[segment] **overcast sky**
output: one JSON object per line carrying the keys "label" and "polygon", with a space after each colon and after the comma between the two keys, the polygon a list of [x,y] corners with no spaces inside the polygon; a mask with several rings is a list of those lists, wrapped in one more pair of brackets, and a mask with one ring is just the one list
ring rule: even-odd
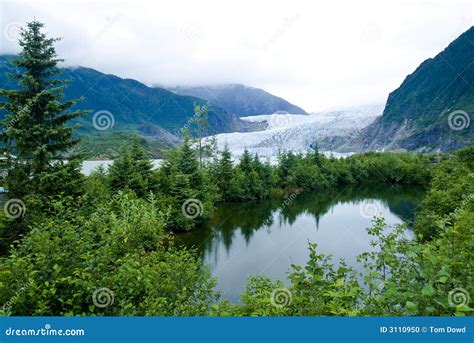
{"label": "overcast sky", "polygon": [[308,111],[384,102],[389,92],[393,90],[425,59],[433,57],[464,31],[473,25],[473,2],[461,0],[431,1],[379,1],[253,0],[159,0],[123,2],[115,1],[10,1],[0,0],[1,40],[0,53],[16,53],[18,49],[15,39],[18,26],[33,18],[45,22],[50,35],[63,37],[56,49],[67,65],[80,65],[94,68],[100,71],[138,80],[150,85],[189,85],[238,83],[261,88],[303,107]]}

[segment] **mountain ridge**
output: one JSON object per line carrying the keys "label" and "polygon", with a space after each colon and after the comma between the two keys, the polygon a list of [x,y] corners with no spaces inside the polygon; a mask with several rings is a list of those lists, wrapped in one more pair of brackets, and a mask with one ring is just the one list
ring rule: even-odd
{"label": "mountain ridge", "polygon": [[169,87],[168,89],[178,94],[196,96],[212,102],[228,111],[241,117],[253,115],[271,114],[277,112],[287,112],[291,114],[309,114],[303,109],[295,105],[280,97],[274,95],[262,89],[233,83],[235,84],[229,84],[194,86],[185,86]]}
{"label": "mountain ridge", "polygon": [[474,118],[474,27],[472,27],[452,42],[442,51],[435,56],[424,61],[417,67],[415,71],[407,76],[399,87],[389,94],[386,106],[382,115],[360,133],[358,138],[336,149],[340,151],[395,150],[405,150],[423,152],[451,151],[473,143],[474,131],[474,124],[470,123]]}
{"label": "mountain ridge", "polygon": [[[72,68],[61,68],[63,72],[57,78],[69,80],[69,85],[64,89],[65,100],[84,97],[84,101],[76,105],[73,109],[77,108],[86,109],[92,111],[86,116],[74,122],[80,124],[74,133],[86,141],[83,145],[89,148],[94,145],[90,142],[99,143],[100,140],[110,142],[110,146],[95,152],[90,156],[89,152],[82,149],[86,156],[91,157],[95,155],[112,157],[117,154],[118,145],[124,145],[126,142],[117,142],[118,137],[122,140],[136,133],[153,146],[153,157],[160,157],[159,151],[174,146],[179,140],[183,128],[193,129],[196,125],[195,114],[195,105],[206,108],[208,112],[208,127],[204,133],[209,134],[248,131],[259,129],[260,125],[243,121],[236,115],[228,112],[224,109],[201,98],[179,95],[165,89],[156,87],[150,87],[134,79],[124,78],[111,74],[106,74],[92,68],[76,66]],[[0,88],[14,89],[19,87],[15,82],[6,76],[7,72],[16,72],[15,67],[10,64],[15,55],[1,55],[0,60]],[[104,130],[98,129],[94,124],[94,116],[97,112],[108,116],[110,126]],[[1,120],[5,113],[0,113]]]}

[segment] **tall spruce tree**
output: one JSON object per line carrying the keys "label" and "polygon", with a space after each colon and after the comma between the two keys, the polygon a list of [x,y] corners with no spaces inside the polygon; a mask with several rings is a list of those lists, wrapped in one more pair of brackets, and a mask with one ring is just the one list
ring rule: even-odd
{"label": "tall spruce tree", "polygon": [[191,187],[198,188],[198,189],[202,186],[203,182],[203,176],[202,171],[200,168],[199,162],[196,157],[196,153],[192,145],[191,139],[188,133],[185,132],[182,145],[179,149],[178,154],[177,167],[178,171],[183,174],[188,176],[191,183]]}
{"label": "tall spruce tree", "polygon": [[125,189],[133,190],[140,197],[146,196],[151,189],[152,185],[153,166],[145,150],[140,144],[140,140],[138,136],[134,136],[132,139],[132,143],[129,149],[126,145],[122,150],[120,155],[109,168],[109,183],[110,187],[113,191],[117,191]]}
{"label": "tall spruce tree", "polygon": [[196,136],[199,160],[199,166],[202,166],[202,164],[205,148],[203,145],[203,138],[208,127],[208,114],[207,105],[202,106],[202,107],[194,103],[194,115],[196,126],[195,132]]}
{"label": "tall spruce tree", "polygon": [[241,157],[240,156],[239,166],[244,173],[248,174],[253,170],[252,165],[252,157],[250,153],[247,148],[245,148],[243,153]]}
{"label": "tall spruce tree", "polygon": [[119,155],[108,168],[109,180],[109,185],[112,191],[118,191],[123,190],[130,187],[130,181],[134,172],[133,163],[133,159],[130,150],[125,146],[121,150]]}
{"label": "tall spruce tree", "polygon": [[37,21],[28,22],[26,29],[21,30],[19,44],[22,49],[18,57],[11,62],[17,71],[8,75],[18,83],[17,89],[0,89],[0,96],[5,99],[0,105],[0,109],[7,111],[3,121],[0,136],[2,143],[1,151],[6,160],[8,170],[5,181],[11,198],[21,198],[31,195],[38,195],[42,197],[77,194],[81,189],[82,176],[80,172],[80,160],[78,156],[66,154],[79,142],[72,137],[74,127],[66,124],[71,120],[87,112],[78,110],[72,111],[71,108],[82,99],[63,101],[63,92],[68,81],[57,78],[61,71],[56,64],[62,60],[57,57],[54,44],[59,38],[48,38],[42,31],[44,24]]}
{"label": "tall spruce tree", "polygon": [[227,200],[231,198],[231,185],[233,174],[233,164],[230,150],[226,144],[223,151],[221,153],[221,157],[218,162],[217,173],[218,178],[217,183],[222,195],[223,200]]}

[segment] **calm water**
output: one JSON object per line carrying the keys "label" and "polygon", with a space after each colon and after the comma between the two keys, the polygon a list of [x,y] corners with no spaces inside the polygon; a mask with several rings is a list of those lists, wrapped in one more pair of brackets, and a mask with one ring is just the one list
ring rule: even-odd
{"label": "calm water", "polygon": [[[113,160],[87,160],[83,162],[82,167],[82,173],[85,175],[90,175],[92,171],[93,171],[100,166],[102,166],[106,169],[107,169],[109,165],[113,163]],[[159,167],[163,160],[161,159],[155,159],[151,160],[155,169]]]}
{"label": "calm water", "polygon": [[291,264],[304,265],[308,259],[308,242],[317,243],[319,251],[333,255],[335,260],[345,258],[346,262],[357,269],[362,270],[355,257],[362,252],[371,250],[370,239],[365,229],[371,225],[370,216],[374,210],[386,219],[387,223],[391,225],[411,220],[416,206],[422,195],[421,192],[399,188],[386,188],[377,189],[351,189],[338,194],[302,193],[286,206],[282,206],[283,200],[275,200],[241,203],[219,204],[214,218],[192,232],[177,235],[177,241],[185,246],[196,247],[218,282],[217,288],[224,298],[238,303],[248,275],[263,274],[286,281],[286,276]]}

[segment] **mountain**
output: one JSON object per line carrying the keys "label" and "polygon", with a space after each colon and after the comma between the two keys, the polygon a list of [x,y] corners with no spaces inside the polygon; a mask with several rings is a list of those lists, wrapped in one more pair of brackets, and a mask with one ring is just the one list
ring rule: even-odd
{"label": "mountain", "polygon": [[[237,116],[216,105],[196,97],[179,95],[162,88],[149,87],[135,80],[121,78],[113,75],[105,74],[90,68],[79,67],[77,68],[66,68],[59,77],[70,81],[69,85],[65,90],[65,99],[84,97],[84,101],[77,106],[91,111],[86,117],[78,119],[79,127],[75,132],[83,138],[82,149],[89,156],[89,152],[85,147],[101,146],[92,156],[98,157],[114,156],[119,146],[126,144],[127,138],[133,133],[138,132],[149,145],[155,147],[148,150],[155,156],[159,155],[158,151],[174,145],[178,140],[177,136],[183,127],[195,128],[194,111],[194,104],[208,108],[208,123],[207,134],[253,130],[259,126],[243,121]],[[13,68],[9,62],[14,56],[0,56],[0,88],[14,88],[18,86],[9,78],[5,74]],[[105,130],[99,130],[92,124],[95,113],[99,124],[109,125],[113,120],[113,125]],[[0,112],[0,119],[5,115]]]}
{"label": "mountain", "polygon": [[390,93],[382,116],[362,131],[356,139],[340,147],[339,151],[382,150],[407,150],[425,152],[449,151],[474,143],[474,108],[474,27],[472,27],[456,39],[443,51],[436,56],[425,61],[411,74],[407,76],[399,88]]}
{"label": "mountain", "polygon": [[245,116],[265,114],[271,114],[280,111],[287,112],[293,114],[307,114],[303,109],[290,103],[284,99],[273,95],[261,89],[246,86],[238,84],[228,84],[224,85],[203,86],[191,87],[181,86],[183,87],[167,88],[177,94],[193,96],[208,100],[208,101],[224,108],[228,111],[241,117]]}
{"label": "mountain", "polygon": [[262,158],[275,161],[280,151],[287,150],[304,153],[311,150],[316,142],[321,151],[330,151],[356,137],[360,130],[366,127],[382,114],[384,104],[374,104],[361,106],[308,114],[309,115],[281,115],[280,119],[270,115],[264,115],[245,117],[241,119],[254,122],[264,122],[268,124],[264,131],[224,133],[213,136],[217,141],[217,145],[220,149],[227,145],[231,151],[234,158],[238,158],[247,148],[252,154],[256,153]]}

